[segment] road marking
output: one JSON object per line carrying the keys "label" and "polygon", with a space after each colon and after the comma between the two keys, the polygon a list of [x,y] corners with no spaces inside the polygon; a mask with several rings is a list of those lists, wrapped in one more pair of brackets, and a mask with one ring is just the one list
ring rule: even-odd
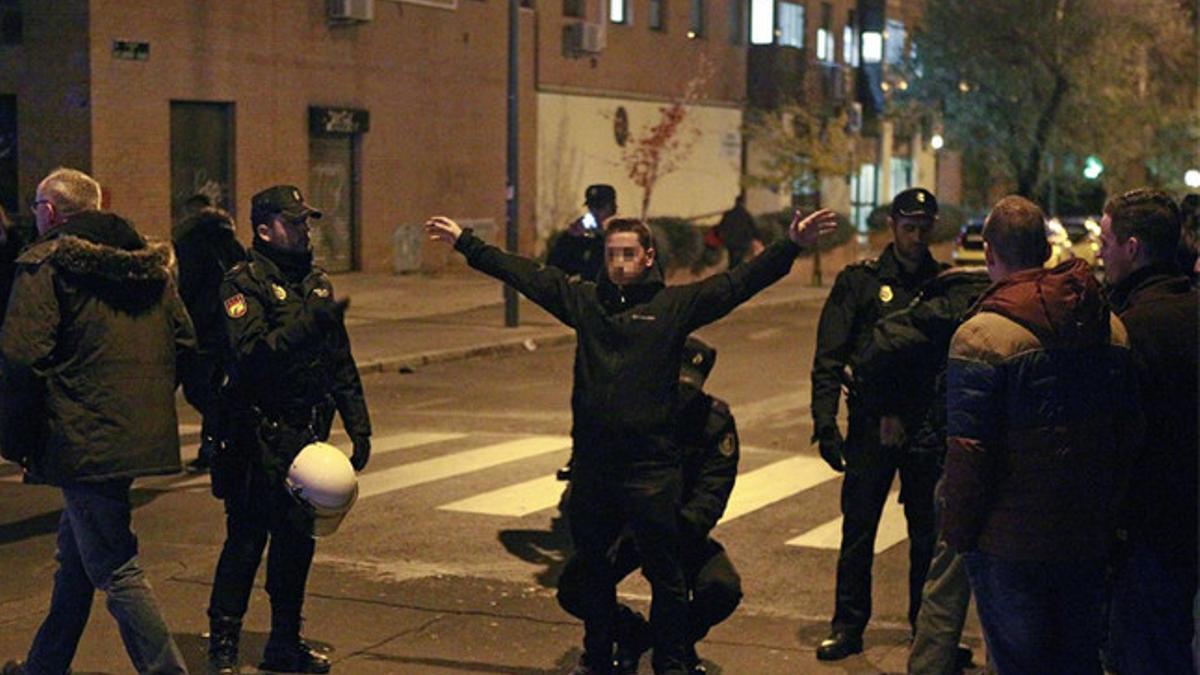
{"label": "road marking", "polygon": [[[898,492],[894,491],[889,494],[883,510],[874,546],[874,553],[878,555],[907,538],[907,528],[902,506],[898,499]],[[840,548],[843,519],[841,516],[821,525],[786,542],[788,546],[835,550]]]}
{"label": "road marking", "polygon": [[739,475],[724,514],[719,524],[723,524],[825,482],[838,476],[822,459],[806,456],[794,456],[746,473]]}
{"label": "road marking", "polygon": [[553,474],[480,494],[440,506],[437,509],[444,510],[500,516],[521,517],[557,505],[567,484],[558,480]]}
{"label": "road marking", "polygon": [[[418,432],[408,432],[372,438],[372,457],[396,451],[415,447],[465,438],[468,434],[458,433]],[[177,482],[170,483],[171,488],[185,489],[210,483],[210,475],[205,473]],[[349,452],[353,448],[343,429],[332,432],[331,437],[339,438],[334,444],[345,452]]]}
{"label": "road marking", "polygon": [[381,471],[362,475],[359,481],[359,498],[362,499],[392,491],[456,476],[539,455],[571,448],[571,438],[564,436],[532,436],[504,442],[448,455],[389,468]]}

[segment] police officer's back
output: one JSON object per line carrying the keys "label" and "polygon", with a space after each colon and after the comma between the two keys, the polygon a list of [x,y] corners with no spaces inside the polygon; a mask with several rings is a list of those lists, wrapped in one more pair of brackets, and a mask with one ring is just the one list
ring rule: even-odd
{"label": "police officer's back", "polygon": [[609,184],[589,185],[585,192],[585,205],[588,211],[574,221],[555,239],[547,258],[547,264],[560,269],[569,275],[590,281],[596,280],[604,261],[604,243],[603,224],[605,220],[615,214],[617,210],[615,189]]}
{"label": "police officer's back", "polygon": [[269,535],[271,548],[266,584],[271,603],[272,625],[262,669],[287,672],[328,672],[330,663],[300,640],[300,618],[306,580],[313,553],[313,514],[287,493],[283,481],[293,459],[308,442],[327,439],[335,408],[354,444],[353,467],[361,471],[369,456],[370,421],[342,317],[346,304],[334,301],[332,284],[324,272],[312,266],[308,219],[321,217],[321,212],[305,204],[299,189],[283,185],[260,192],[251,201],[255,235],[248,260],[235,266],[225,277],[221,290],[229,352],[227,366],[235,432],[229,452],[219,452],[213,464],[213,490],[226,501],[228,534],[215,577],[209,611],[211,623],[210,668],[219,673],[236,673],[238,637],[257,567]]}

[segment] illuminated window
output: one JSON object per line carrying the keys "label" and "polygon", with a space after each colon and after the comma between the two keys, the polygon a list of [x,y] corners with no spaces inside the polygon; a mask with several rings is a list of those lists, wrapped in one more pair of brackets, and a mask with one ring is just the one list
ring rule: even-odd
{"label": "illuminated window", "polygon": [[853,10],[850,10],[848,16],[847,23],[843,30],[843,62],[853,67],[859,66],[859,55],[857,39],[857,29],[855,25],[855,14]]}
{"label": "illuminated window", "polygon": [[832,28],[832,8],[830,4],[823,2],[821,5],[821,24],[817,31],[816,55],[818,60],[822,62],[832,63],[834,59],[835,48],[834,39]]}
{"label": "illuminated window", "polygon": [[804,47],[805,13],[805,6],[789,2],[781,2],[778,9],[779,15],[778,44],[800,48]]}
{"label": "illuminated window", "polygon": [[882,36],[880,32],[874,31],[864,31],[862,34],[862,62],[866,64],[878,64],[882,59]]}
{"label": "illuminated window", "polygon": [[906,35],[905,27],[903,23],[897,20],[887,19],[886,39],[884,47],[886,63],[890,65],[900,64],[903,60]]}
{"label": "illuminated window", "polygon": [[751,0],[750,9],[750,40],[752,44],[773,44],[775,40],[775,0]]}
{"label": "illuminated window", "polygon": [[609,6],[610,20],[612,23],[623,24],[631,23],[629,0],[609,0]]}

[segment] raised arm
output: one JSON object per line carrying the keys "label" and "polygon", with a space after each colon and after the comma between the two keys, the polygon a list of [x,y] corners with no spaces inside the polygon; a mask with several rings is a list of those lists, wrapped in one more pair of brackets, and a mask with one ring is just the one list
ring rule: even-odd
{"label": "raised arm", "polygon": [[525,257],[507,253],[480,240],[469,230],[464,230],[452,219],[442,216],[436,216],[426,221],[425,229],[431,240],[449,243],[464,256],[470,266],[511,286],[569,326],[574,327],[574,309],[578,282],[573,282],[559,269],[541,265]]}
{"label": "raised arm", "polygon": [[802,218],[800,211],[796,211],[787,233],[787,238],[770,246],[760,255],[733,270],[712,277],[696,284],[687,328],[689,332],[724,316],[757,293],[779,280],[789,272],[796,256],[803,249],[815,246],[820,236],[837,228],[836,213],[827,209],[822,209]]}

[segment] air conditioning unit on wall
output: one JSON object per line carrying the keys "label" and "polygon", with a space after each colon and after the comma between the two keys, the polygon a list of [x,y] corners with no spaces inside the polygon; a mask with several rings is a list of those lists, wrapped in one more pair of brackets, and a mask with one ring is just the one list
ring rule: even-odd
{"label": "air conditioning unit on wall", "polygon": [[602,23],[588,22],[577,22],[566,26],[565,39],[567,51],[577,53],[595,54],[604,50],[606,40],[605,27]]}
{"label": "air conditioning unit on wall", "polygon": [[375,0],[327,0],[327,16],[331,21],[342,22],[368,22],[373,20]]}

